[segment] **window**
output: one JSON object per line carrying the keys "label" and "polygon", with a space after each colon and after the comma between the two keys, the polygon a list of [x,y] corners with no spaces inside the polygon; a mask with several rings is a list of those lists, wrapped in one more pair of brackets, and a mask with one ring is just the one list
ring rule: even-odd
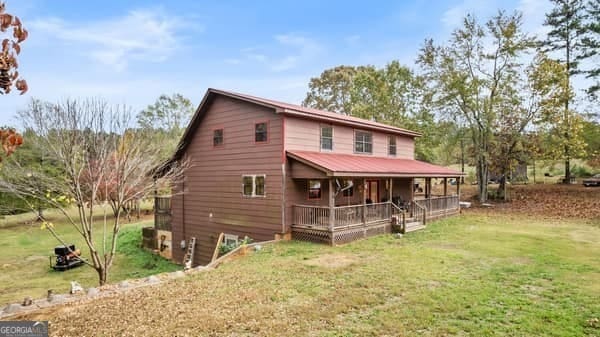
{"label": "window", "polygon": [[265,197],[265,175],[243,175],[242,178],[242,188],[243,196],[248,197]]}
{"label": "window", "polygon": [[213,131],[213,146],[218,146],[223,144],[223,129],[217,129]]}
{"label": "window", "polygon": [[309,189],[308,194],[308,199],[320,199],[321,197],[321,181],[317,180],[309,180],[309,186],[308,184]]}
{"label": "window", "polygon": [[343,181],[342,191],[342,195],[345,197],[352,197],[354,188],[353,180],[348,179]]}
{"label": "window", "polygon": [[260,123],[256,123],[255,126],[255,142],[266,142],[268,139],[268,123],[266,122],[262,122]]}
{"label": "window", "polygon": [[388,155],[393,156],[397,155],[396,154],[396,136],[388,136]]}
{"label": "window", "polygon": [[320,137],[321,150],[333,150],[333,130],[332,126],[321,126],[321,133]]}
{"label": "window", "polygon": [[238,236],[236,235],[228,234],[224,234],[223,240],[223,244],[227,246],[236,246],[238,243]]}
{"label": "window", "polygon": [[372,134],[369,132],[359,131],[355,131],[355,152],[358,153],[372,153]]}

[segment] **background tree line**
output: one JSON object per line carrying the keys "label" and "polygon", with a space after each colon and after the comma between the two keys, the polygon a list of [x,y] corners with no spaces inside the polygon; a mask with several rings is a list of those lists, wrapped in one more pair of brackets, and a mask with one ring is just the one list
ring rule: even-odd
{"label": "background tree line", "polygon": [[[436,43],[430,39],[425,41],[417,57],[416,67],[405,66],[394,60],[380,68],[371,65],[355,66],[339,66],[326,70],[318,77],[312,78],[303,105],[369,119],[422,132],[423,137],[416,139],[416,159],[444,164],[466,163],[475,166],[477,182],[487,182],[492,171],[506,178],[518,163],[530,163],[539,159],[564,160],[566,177],[571,177],[571,158],[582,158],[598,169],[600,129],[598,112],[600,29],[600,5],[594,0],[552,0],[553,8],[546,16],[545,25],[550,29],[546,37],[538,40],[523,30],[521,13],[500,11],[485,22],[469,14],[446,42]],[[582,92],[574,90],[573,82],[577,77],[586,79],[591,85]],[[478,184],[480,202],[488,199],[487,184]],[[505,197],[505,179],[501,179],[499,197]]]}

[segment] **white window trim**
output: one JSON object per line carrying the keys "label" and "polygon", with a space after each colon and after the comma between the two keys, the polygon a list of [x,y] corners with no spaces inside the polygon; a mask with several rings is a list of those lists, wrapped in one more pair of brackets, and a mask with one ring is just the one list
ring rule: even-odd
{"label": "white window trim", "polygon": [[[388,147],[387,152],[388,156],[395,157],[397,156],[398,149],[397,144],[397,137],[394,135],[388,135],[387,139]],[[394,152],[396,153],[392,154],[390,152],[391,145],[390,143],[390,139],[394,139]]]}
{"label": "white window trim", "polygon": [[[354,129],[353,136],[353,149],[354,153],[359,154],[363,154],[372,155],[374,151],[374,136],[373,132],[364,130]],[[356,150],[357,134],[357,132],[370,134],[371,138],[371,143],[370,141],[371,147],[371,152],[367,152],[365,151],[361,152]],[[362,144],[366,144],[364,141]],[[364,149],[364,145],[363,146]]]}
{"label": "white window trim", "polygon": [[[325,124],[320,124],[319,131],[319,143],[320,151],[325,152],[333,152],[334,150],[334,129],[333,125]],[[331,149],[324,149],[323,146],[323,138],[322,131],[324,127],[328,127],[331,128]]]}
{"label": "white window trim", "polygon": [[224,234],[223,238],[223,242],[222,243],[226,245],[229,245],[228,241],[233,241],[235,244],[236,246],[239,242],[239,238],[237,235],[229,234]]}
{"label": "white window trim", "polygon": [[[242,196],[248,198],[262,198],[266,197],[266,174],[258,174],[254,175],[242,175],[242,181],[241,185],[242,191]],[[251,195],[248,195],[244,194],[244,180],[247,176],[252,178],[252,191]],[[264,194],[262,195],[257,195],[256,192],[256,178],[258,177],[263,177],[264,185]]]}

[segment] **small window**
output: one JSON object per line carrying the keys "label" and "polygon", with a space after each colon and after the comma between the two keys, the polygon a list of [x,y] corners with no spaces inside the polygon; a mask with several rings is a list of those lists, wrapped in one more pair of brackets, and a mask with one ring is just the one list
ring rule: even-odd
{"label": "small window", "polygon": [[213,131],[213,146],[219,146],[223,144],[223,129],[217,129]]}
{"label": "small window", "polygon": [[396,136],[388,136],[388,155],[393,156],[397,155],[396,154]]}
{"label": "small window", "polygon": [[262,122],[260,123],[256,123],[255,126],[255,142],[266,142],[268,139],[268,123],[266,122]]}
{"label": "small window", "polygon": [[236,235],[228,234],[224,234],[223,239],[223,244],[229,246],[236,246],[238,243],[238,236]]}
{"label": "small window", "polygon": [[332,126],[321,126],[321,133],[320,138],[321,150],[333,150],[333,130]]}
{"label": "small window", "polygon": [[248,197],[265,197],[265,175],[243,175],[242,178],[242,184],[243,196]]}
{"label": "small window", "polygon": [[309,180],[309,184],[308,199],[321,199],[321,181],[317,180]]}
{"label": "small window", "polygon": [[355,152],[358,153],[372,153],[372,135],[370,132],[360,131],[355,131]]}
{"label": "small window", "polygon": [[353,195],[354,187],[353,180],[348,179],[343,181],[342,191],[342,195],[345,197],[352,197]]}

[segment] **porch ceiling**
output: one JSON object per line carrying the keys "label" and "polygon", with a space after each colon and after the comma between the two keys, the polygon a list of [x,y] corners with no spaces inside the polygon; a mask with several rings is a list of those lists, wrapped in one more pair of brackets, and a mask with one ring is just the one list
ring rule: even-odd
{"label": "porch ceiling", "polygon": [[324,173],[328,176],[337,177],[431,177],[439,178],[448,177],[459,177],[463,175],[462,173],[442,166],[435,165],[420,161],[410,159],[375,157],[367,155],[358,155],[327,153],[303,151],[288,151],[287,156]]}

